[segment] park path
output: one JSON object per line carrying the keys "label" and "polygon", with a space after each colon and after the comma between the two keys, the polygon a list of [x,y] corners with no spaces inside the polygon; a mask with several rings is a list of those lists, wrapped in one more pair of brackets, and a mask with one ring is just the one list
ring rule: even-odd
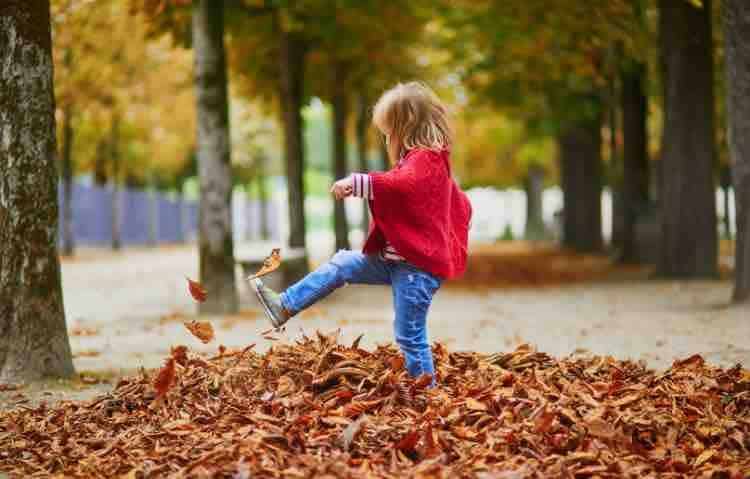
{"label": "park path", "polygon": [[[534,289],[489,289],[467,290],[446,286],[439,292],[431,310],[429,323],[431,338],[446,343],[449,348],[492,352],[511,348],[526,341],[546,352],[558,356],[584,351],[642,360],[659,369],[668,366],[674,358],[700,352],[711,361],[726,366],[740,361],[750,365],[750,350],[744,345],[750,335],[749,313],[724,306],[732,288],[727,281],[687,282],[614,280]],[[208,318],[216,328],[216,341],[206,346],[199,343],[183,328],[182,321],[194,316],[195,307],[186,290],[184,276],[197,277],[197,253],[194,247],[172,247],[153,250],[129,250],[118,254],[83,251],[80,259],[63,262],[62,271],[66,310],[78,371],[120,372],[158,366],[173,345],[185,344],[197,350],[214,351],[220,343],[233,348],[255,342],[259,351],[274,343],[259,336],[268,327],[247,288],[241,283],[242,313],[236,316]],[[363,346],[392,340],[391,291],[386,287],[347,286],[289,323],[286,333],[278,335],[281,341],[289,341],[303,333],[312,334],[317,330],[329,331],[340,328],[343,341],[350,341],[364,332]],[[266,251],[268,245],[258,245],[259,250]]]}

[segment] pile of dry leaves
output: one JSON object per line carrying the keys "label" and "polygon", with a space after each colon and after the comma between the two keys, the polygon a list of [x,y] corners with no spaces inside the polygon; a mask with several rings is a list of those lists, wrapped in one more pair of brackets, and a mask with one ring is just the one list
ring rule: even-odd
{"label": "pile of dry leaves", "polygon": [[531,477],[746,477],[750,472],[750,373],[738,367],[724,370],[706,365],[699,355],[686,359],[660,375],[633,363],[603,357],[555,359],[526,347],[502,354],[451,353],[439,345],[434,348],[441,385],[425,390],[426,381],[407,379],[399,352],[392,346],[379,346],[374,352],[338,344],[334,336],[320,336],[277,347],[260,356],[250,347],[237,351],[220,348],[216,357],[203,357],[177,346],[161,371],[121,380],[113,392],[86,403],[70,403],[0,413],[0,470],[24,477],[55,475],[78,477],[148,477],[172,475],[179,477],[461,477],[516,478]]}

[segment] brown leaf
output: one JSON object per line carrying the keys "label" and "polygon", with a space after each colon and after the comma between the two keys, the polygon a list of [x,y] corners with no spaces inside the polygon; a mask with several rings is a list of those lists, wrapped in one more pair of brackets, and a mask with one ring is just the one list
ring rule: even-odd
{"label": "brown leaf", "polygon": [[594,418],[586,423],[587,429],[590,435],[604,439],[611,439],[615,437],[616,432],[614,428],[610,423],[606,421],[601,418]]}
{"label": "brown leaf", "polygon": [[254,274],[248,277],[247,280],[252,280],[266,275],[278,269],[281,264],[280,248],[274,248],[269,256],[265,258],[262,267]]}
{"label": "brown leaf", "polygon": [[188,282],[189,291],[191,295],[196,301],[201,302],[205,302],[207,298],[207,292],[200,283],[192,280],[190,278],[186,278]]}
{"label": "brown leaf", "polygon": [[157,375],[153,383],[153,386],[156,391],[158,397],[163,397],[173,385],[175,378],[175,359],[171,356],[166,362]]}
{"label": "brown leaf", "polygon": [[204,343],[210,342],[214,337],[214,331],[212,326],[210,322],[204,321],[198,321],[194,320],[188,323],[183,323],[188,330],[197,338]]}

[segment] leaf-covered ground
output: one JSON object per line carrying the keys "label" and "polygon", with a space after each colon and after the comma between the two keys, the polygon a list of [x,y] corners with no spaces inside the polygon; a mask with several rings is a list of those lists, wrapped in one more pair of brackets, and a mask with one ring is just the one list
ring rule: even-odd
{"label": "leaf-covered ground", "polygon": [[494,355],[449,351],[443,345],[434,347],[440,386],[425,390],[425,382],[407,379],[400,355],[391,345],[370,350],[338,344],[335,336],[316,336],[258,354],[251,348],[221,349],[213,356],[197,354],[182,347],[174,348],[164,368],[120,380],[113,391],[85,403],[67,402],[0,413],[0,470],[21,477],[60,475],[68,477],[303,477],[461,477],[514,478],[537,477],[695,477],[740,478],[750,474],[750,372],[738,366],[728,369],[713,368],[697,355],[678,362],[662,373],[650,371],[638,364],[605,357],[555,359],[526,346]]}

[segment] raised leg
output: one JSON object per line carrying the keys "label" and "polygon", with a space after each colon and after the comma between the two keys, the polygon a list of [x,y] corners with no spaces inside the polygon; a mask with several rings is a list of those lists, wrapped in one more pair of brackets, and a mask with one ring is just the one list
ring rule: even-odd
{"label": "raised leg", "polygon": [[390,284],[390,272],[388,266],[380,258],[346,250],[342,250],[337,253],[327,262],[287,289],[281,296],[281,301],[285,309],[292,315],[296,314],[311,305],[327,296],[333,291],[347,283],[356,284]]}

